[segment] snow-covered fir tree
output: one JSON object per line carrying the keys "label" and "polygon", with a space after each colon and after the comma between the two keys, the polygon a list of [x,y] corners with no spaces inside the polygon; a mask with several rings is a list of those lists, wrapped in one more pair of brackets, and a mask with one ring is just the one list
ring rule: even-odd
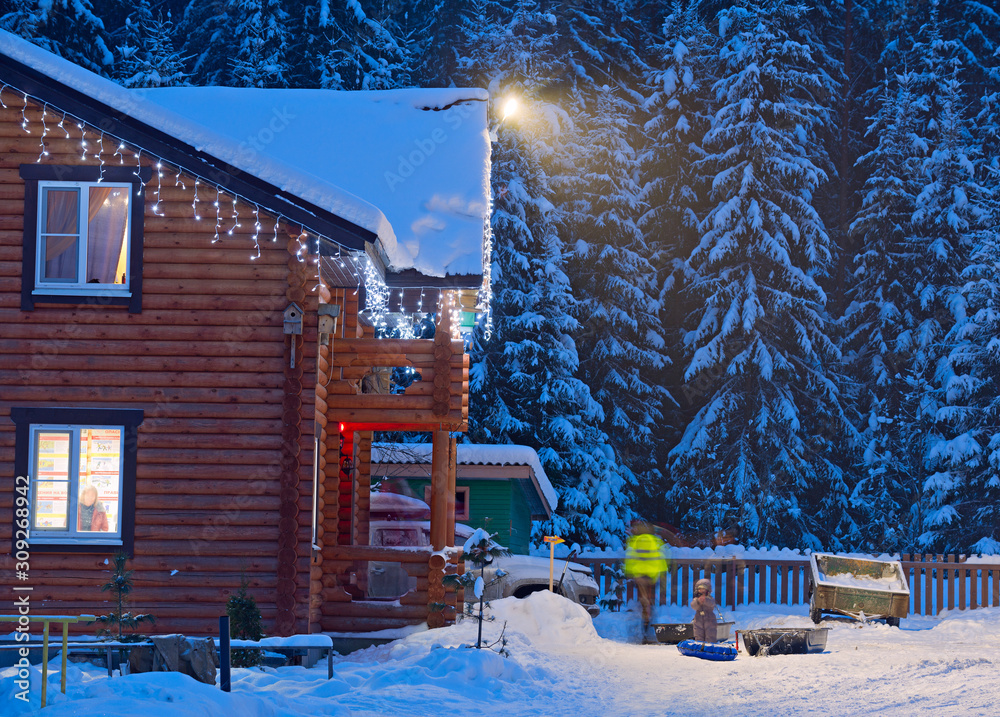
{"label": "snow-covered fir tree", "polygon": [[[686,260],[698,243],[698,214],[710,188],[710,178],[698,170],[697,162],[705,157],[700,144],[709,126],[713,84],[708,61],[717,42],[704,17],[701,3],[675,0],[662,24],[662,40],[654,45],[642,88],[646,98],[642,107],[643,139],[637,162],[641,185],[637,223],[649,252],[647,256],[657,271],[657,291],[669,365],[660,378],[672,391],[677,407],[669,404],[656,436],[662,466],[665,450],[675,445],[681,434],[677,431],[694,415],[696,401],[709,381],[704,374],[695,382],[683,382],[682,374],[685,361],[679,326],[695,307],[684,304],[685,300],[699,301],[685,290],[690,266]],[[648,475],[638,484],[644,515],[663,518],[669,507],[663,498],[670,481],[662,475]]]}
{"label": "snow-covered fir tree", "polygon": [[720,30],[725,40],[720,55],[720,79],[714,84],[719,109],[704,142],[704,170],[716,175],[711,193],[712,207],[700,224],[701,240],[689,259],[698,281],[690,287],[705,307],[689,320],[687,381],[706,371],[719,375],[671,456],[675,485],[670,497],[686,506],[685,525],[701,529],[734,528],[747,544],[790,544],[817,547],[836,539],[846,488],[841,467],[832,460],[846,428],[837,382],[831,377],[838,352],[829,337],[824,294],[816,280],[831,261],[826,230],[811,201],[824,177],[809,152],[816,124],[826,121],[826,111],[810,99],[820,81],[808,48],[792,39],[788,32],[802,12],[799,6],[766,0],[745,2],[720,13]]}
{"label": "snow-covered fir tree", "polygon": [[494,216],[493,307],[494,335],[487,343],[480,333],[472,348],[470,438],[476,442],[521,443],[535,447],[560,494],[560,514],[542,529],[585,544],[620,546],[632,514],[629,504],[631,474],[621,467],[600,426],[601,408],[578,375],[579,357],[574,337],[581,327],[576,317],[577,302],[565,270],[567,254],[558,227],[547,176],[542,167],[548,148],[543,139],[567,124],[569,115],[546,101],[543,82],[553,63],[550,16],[525,0],[511,13],[491,14],[482,18],[496,29],[482,36],[467,26],[466,38],[491,41],[460,46],[466,75],[491,88],[494,97],[519,96],[526,110],[500,127],[493,157]]}
{"label": "snow-covered fir tree", "polygon": [[117,59],[114,75],[115,79],[125,87],[136,88],[167,87],[187,84],[181,54],[174,49],[174,27],[169,15],[165,20],[161,13],[154,17],[148,0],[140,0],[134,11],[126,20],[124,42],[116,47]]}
{"label": "snow-covered fir tree", "polygon": [[284,3],[280,0],[227,0],[227,12],[237,44],[232,58],[226,84],[239,87],[274,88],[288,87],[291,83],[289,50],[290,34],[288,26],[289,14],[283,9]]}
{"label": "snow-covered fir tree", "polygon": [[114,56],[108,45],[108,35],[103,22],[90,0],[25,0],[0,19],[0,28],[16,34],[49,51],[98,74],[106,74],[114,61]]}
{"label": "snow-covered fir tree", "polygon": [[580,181],[565,221],[575,239],[568,265],[582,329],[576,337],[581,358],[579,374],[601,406],[602,426],[624,467],[654,483],[659,475],[656,449],[664,419],[664,405],[673,400],[664,385],[663,372],[668,360],[664,333],[661,325],[658,274],[650,259],[654,255],[635,220],[640,214],[640,189],[635,179],[635,152],[630,134],[634,109],[617,88],[605,86],[598,90],[594,112],[585,135],[589,152],[580,167]]}
{"label": "snow-covered fir tree", "polygon": [[[920,299],[920,314],[915,333],[917,346],[914,374],[924,387],[921,421],[911,427],[924,437],[926,448],[924,458],[929,473],[923,485],[928,505],[924,533],[919,539],[922,547],[943,550],[970,550],[969,535],[980,536],[978,528],[969,531],[992,477],[984,452],[984,426],[989,420],[975,400],[982,390],[983,337],[969,311],[966,278],[978,243],[980,257],[987,257],[990,240],[983,242],[982,232],[995,233],[987,188],[982,186],[978,144],[972,137],[960,87],[958,60],[948,60],[946,52],[936,53],[932,48],[945,46],[932,26],[928,31],[929,50],[925,73],[937,78],[932,104],[937,110],[929,121],[931,150],[922,167],[923,188],[917,199],[913,219],[913,244],[925,252],[915,293]],[[985,467],[988,478],[979,483]]]}
{"label": "snow-covered fir tree", "polygon": [[877,138],[877,145],[857,161],[866,175],[862,204],[851,226],[849,235],[859,250],[855,256],[844,321],[846,359],[855,385],[852,396],[860,434],[850,511],[860,529],[850,540],[851,547],[861,550],[910,550],[922,530],[922,452],[906,429],[916,411],[917,399],[908,389],[906,375],[912,356],[912,337],[915,319],[909,278],[920,260],[907,240],[912,232],[912,217],[920,187],[918,176],[925,142],[915,132],[919,104],[911,90],[912,78],[906,74],[884,81],[877,114],[872,118],[868,134]]}
{"label": "snow-covered fir tree", "polygon": [[318,86],[325,89],[348,90],[370,90],[389,89],[406,86],[410,83],[412,58],[407,47],[394,32],[396,26],[385,10],[385,6],[363,6],[360,0],[351,0],[345,3],[335,3],[328,0],[315,0],[308,5],[305,24],[311,34],[306,50],[306,55],[318,73],[314,72]]}

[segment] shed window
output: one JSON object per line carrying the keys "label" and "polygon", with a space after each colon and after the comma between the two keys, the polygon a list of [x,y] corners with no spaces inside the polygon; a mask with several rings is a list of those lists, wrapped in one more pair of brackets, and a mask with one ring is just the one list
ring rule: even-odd
{"label": "shed window", "polygon": [[[455,519],[459,521],[464,520],[468,520],[470,516],[469,507],[469,498],[470,488],[466,486],[456,486],[455,503]],[[431,499],[431,486],[427,484],[424,488],[424,500],[429,506]]]}
{"label": "shed window", "polygon": [[21,165],[21,175],[25,182],[24,269],[22,277],[22,310],[32,310],[36,302],[126,305],[134,312],[141,310],[143,183],[140,177],[149,170],[137,172],[124,168],[64,167],[41,165]]}
{"label": "shed window", "polygon": [[[15,409],[10,413],[17,426],[15,468],[27,490],[19,489],[14,502],[27,507],[29,538],[32,547],[55,546],[121,546],[130,549],[133,527],[137,427],[143,411],[90,409]],[[60,416],[65,422],[50,422]]]}

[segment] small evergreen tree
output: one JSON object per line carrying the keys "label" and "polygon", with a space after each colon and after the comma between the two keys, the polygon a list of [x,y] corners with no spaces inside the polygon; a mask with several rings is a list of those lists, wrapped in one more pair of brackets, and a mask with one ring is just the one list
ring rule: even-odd
{"label": "small evergreen tree", "polygon": [[130,556],[124,552],[117,552],[114,557],[114,564],[111,581],[102,586],[101,591],[113,593],[116,607],[110,614],[98,616],[97,622],[105,627],[99,629],[99,635],[116,639],[119,642],[142,642],[146,636],[134,632],[142,623],[155,621],[154,616],[147,614],[133,614],[125,611],[128,597],[133,591],[133,577],[134,571],[126,568],[126,563]]}
{"label": "small evergreen tree", "polygon": [[[475,569],[465,572],[462,576],[451,575],[444,577],[444,584],[463,588],[467,591],[471,591],[478,600],[478,612],[475,612],[474,603],[466,600],[466,614],[478,622],[478,636],[475,646],[478,650],[486,647],[490,649],[499,644],[498,652],[504,656],[508,654],[505,648],[506,642],[502,631],[498,639],[494,643],[484,645],[482,636],[483,624],[494,619],[484,616],[484,611],[489,605],[484,596],[486,587],[493,584],[506,575],[504,571],[498,569],[491,583],[486,583],[484,577],[486,565],[491,564],[496,557],[509,555],[509,551],[492,540],[496,536],[479,527],[464,545],[463,559],[473,565]],[[477,576],[475,568],[480,572]]]}
{"label": "small evergreen tree", "polygon": [[[254,598],[248,591],[249,580],[244,573],[241,577],[240,589],[228,599],[226,610],[230,620],[230,638],[257,641],[264,637],[261,613]],[[234,649],[231,655],[232,667],[253,667],[261,664],[262,660],[261,650],[254,650]]]}

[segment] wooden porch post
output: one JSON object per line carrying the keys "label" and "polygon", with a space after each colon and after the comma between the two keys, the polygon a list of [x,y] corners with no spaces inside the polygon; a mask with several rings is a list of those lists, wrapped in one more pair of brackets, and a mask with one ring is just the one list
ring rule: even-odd
{"label": "wooden porch post", "polygon": [[447,498],[447,512],[446,543],[449,545],[453,544],[455,533],[455,526],[457,475],[457,438],[450,435],[449,440],[448,473]]}
{"label": "wooden porch post", "polygon": [[[449,542],[447,533],[448,527],[448,512],[449,502],[448,498],[450,454],[450,436],[448,430],[434,430],[432,435],[431,496],[431,513],[430,536],[432,546],[435,551],[442,550]],[[454,514],[454,500],[452,496],[452,517]]]}

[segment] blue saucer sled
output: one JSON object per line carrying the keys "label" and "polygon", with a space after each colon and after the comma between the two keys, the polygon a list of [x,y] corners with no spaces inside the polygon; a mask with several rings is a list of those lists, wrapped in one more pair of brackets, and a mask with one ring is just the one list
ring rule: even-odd
{"label": "blue saucer sled", "polygon": [[708,660],[719,661],[729,661],[734,660],[737,654],[737,649],[732,645],[724,643],[713,643],[691,640],[684,640],[677,644],[679,652],[684,655]]}

